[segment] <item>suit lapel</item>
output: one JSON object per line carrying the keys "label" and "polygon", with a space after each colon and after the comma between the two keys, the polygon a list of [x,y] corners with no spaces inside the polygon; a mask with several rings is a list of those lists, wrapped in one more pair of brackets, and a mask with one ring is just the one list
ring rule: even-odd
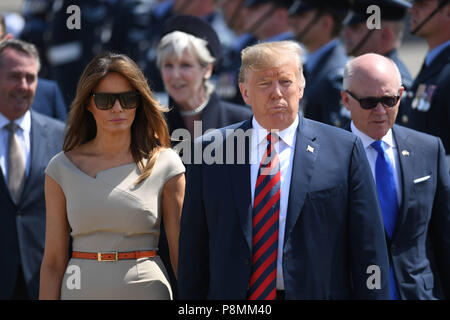
{"label": "suit lapel", "polygon": [[30,145],[31,145],[30,152],[30,168],[29,173],[25,181],[25,184],[21,195],[21,199],[27,199],[27,195],[31,190],[32,182],[35,177],[39,175],[39,165],[42,160],[42,154],[45,154],[46,150],[46,124],[40,122],[38,118],[35,117],[33,112],[31,112],[31,128]]}
{"label": "suit lapel", "polygon": [[[252,217],[251,194],[250,167],[250,139],[246,139],[245,148],[245,160],[244,164],[236,164],[238,152],[243,150],[238,150],[237,144],[233,144],[235,148],[234,151],[234,165],[226,165],[229,172],[229,176],[231,180],[232,192],[233,197],[239,218],[242,231],[250,250],[252,247]],[[241,129],[245,132],[251,128],[251,119],[244,122],[237,130]]]}
{"label": "suit lapel", "polygon": [[398,236],[400,227],[402,226],[405,221],[407,212],[407,207],[408,199],[410,198],[411,192],[413,186],[414,162],[415,155],[411,144],[407,141],[408,139],[407,135],[404,132],[400,126],[394,125],[393,130],[394,138],[396,142],[401,171],[402,187],[402,204],[401,204],[396,224],[395,230],[392,241],[394,241]]}
{"label": "suit lapel", "polygon": [[295,146],[292,171],[288,202],[286,221],[284,244],[285,244],[293,228],[299,217],[303,207],[305,198],[310,184],[311,178],[315,163],[319,150],[320,145],[315,142],[316,137],[312,129],[304,118],[299,116],[299,125],[297,129],[297,134]]}
{"label": "suit lapel", "polygon": [[12,203],[14,203],[13,199],[12,199],[10,191],[8,187],[7,182],[3,173],[1,169],[0,172],[0,193],[2,193],[6,195]]}

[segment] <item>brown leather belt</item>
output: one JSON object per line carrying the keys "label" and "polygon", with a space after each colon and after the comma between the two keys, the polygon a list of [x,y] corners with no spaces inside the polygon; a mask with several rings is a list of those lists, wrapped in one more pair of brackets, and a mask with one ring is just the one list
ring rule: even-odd
{"label": "brown leather belt", "polygon": [[95,260],[100,261],[115,261],[127,259],[136,259],[150,257],[156,257],[156,250],[150,251],[142,251],[120,252],[96,252],[98,253],[73,251],[72,254],[72,258],[87,259]]}

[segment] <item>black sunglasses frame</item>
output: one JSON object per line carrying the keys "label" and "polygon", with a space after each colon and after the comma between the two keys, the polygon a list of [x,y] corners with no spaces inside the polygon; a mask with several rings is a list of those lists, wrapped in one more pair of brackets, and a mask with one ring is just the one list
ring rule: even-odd
{"label": "black sunglasses frame", "polygon": [[[385,96],[380,98],[374,97],[357,98],[351,91],[347,90],[344,91],[349,94],[352,98],[359,102],[360,105],[363,109],[368,110],[375,108],[380,103],[385,107],[390,108],[394,107],[398,103],[400,99],[400,95],[392,96]],[[395,103],[394,104],[390,105],[386,103],[387,99],[395,99]],[[366,104],[368,103],[369,105]]]}
{"label": "black sunglasses frame", "polygon": [[[135,109],[139,105],[140,99],[140,93],[136,91],[126,91],[128,92],[114,93],[105,93],[107,92],[92,93],[92,96],[94,100],[94,103],[97,109],[102,110],[108,110],[112,109],[117,99],[118,99],[120,104],[123,109],[128,109],[126,110]],[[125,105],[124,99],[125,95],[130,95],[128,94],[133,94],[135,99],[136,99],[136,103],[134,105],[130,107]],[[103,96],[101,95],[106,96],[107,102],[107,106],[105,107],[101,107],[96,99],[96,97],[98,97]]]}

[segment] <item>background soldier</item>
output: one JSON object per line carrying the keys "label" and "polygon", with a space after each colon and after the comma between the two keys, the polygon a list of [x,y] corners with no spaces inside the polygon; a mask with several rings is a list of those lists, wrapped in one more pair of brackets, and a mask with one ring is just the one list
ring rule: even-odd
{"label": "background soldier", "polygon": [[[356,0],[352,6],[350,16],[344,21],[345,26],[343,34],[346,49],[348,55],[356,57],[366,53],[375,53],[386,56],[395,62],[400,71],[402,78],[402,84],[407,91],[412,83],[412,77],[405,65],[400,59],[398,55],[398,49],[401,44],[405,24],[404,22],[407,11],[411,6],[406,0]],[[367,24],[369,17],[374,13],[367,13],[367,8],[371,5],[376,5],[380,8],[381,18],[381,29],[368,29]]]}
{"label": "background soldier", "polygon": [[402,104],[401,115],[400,119],[402,124],[416,130],[425,132],[440,137],[446,150],[448,162],[450,159],[450,43],[450,0],[429,0],[427,1],[413,1],[413,5],[410,10],[412,33],[425,39],[429,47],[421,69],[414,81],[411,88]]}

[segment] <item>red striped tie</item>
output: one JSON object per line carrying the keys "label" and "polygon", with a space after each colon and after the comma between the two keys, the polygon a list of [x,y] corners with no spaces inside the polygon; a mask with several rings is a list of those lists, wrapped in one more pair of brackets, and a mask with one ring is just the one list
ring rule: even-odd
{"label": "red striped tie", "polygon": [[267,136],[268,145],[260,165],[255,188],[255,195],[253,209],[253,218],[252,222],[253,228],[252,251],[253,249],[252,264],[252,273],[250,278],[249,295],[250,300],[272,300],[276,298],[276,275],[278,240],[278,231],[280,200],[280,179],[279,158],[274,148],[277,138],[274,134],[270,133]]}

